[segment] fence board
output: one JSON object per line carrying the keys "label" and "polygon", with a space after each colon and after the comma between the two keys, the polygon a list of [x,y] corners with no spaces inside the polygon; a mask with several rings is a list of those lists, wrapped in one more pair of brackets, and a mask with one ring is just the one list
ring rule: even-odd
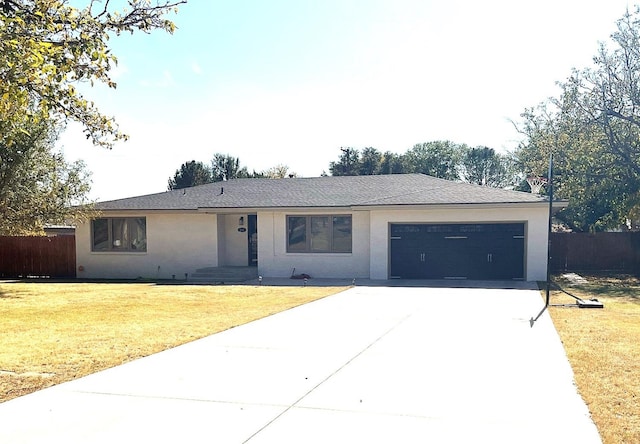
{"label": "fence board", "polygon": [[551,257],[550,266],[552,271],[604,271],[608,270],[632,273],[638,273],[640,261],[640,232],[626,232],[614,233],[600,232],[598,233],[551,233]]}
{"label": "fence board", "polygon": [[75,267],[76,260],[75,247],[75,236],[34,237],[20,236],[11,237],[3,236],[0,240],[0,277],[6,278],[25,277],[46,277],[67,278],[76,276]]}

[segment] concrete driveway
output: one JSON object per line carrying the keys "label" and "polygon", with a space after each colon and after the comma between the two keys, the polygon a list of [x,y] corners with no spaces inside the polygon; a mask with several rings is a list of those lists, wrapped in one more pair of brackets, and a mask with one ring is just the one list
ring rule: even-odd
{"label": "concrete driveway", "polygon": [[546,312],[532,328],[529,321],[544,305],[537,291],[528,289],[357,287],[345,292],[118,367],[0,404],[0,443],[103,443],[127,442],[236,443],[456,443],[484,442],[499,443],[601,443],[599,435],[573,382],[573,375],[556,332]]}

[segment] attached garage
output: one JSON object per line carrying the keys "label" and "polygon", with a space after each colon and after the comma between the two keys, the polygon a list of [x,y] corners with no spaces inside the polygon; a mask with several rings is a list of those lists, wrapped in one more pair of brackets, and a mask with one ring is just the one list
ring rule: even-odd
{"label": "attached garage", "polygon": [[390,225],[390,277],[400,279],[460,279],[483,280],[523,280],[525,276],[525,223],[462,223],[438,224],[416,223],[407,224],[394,223]]}

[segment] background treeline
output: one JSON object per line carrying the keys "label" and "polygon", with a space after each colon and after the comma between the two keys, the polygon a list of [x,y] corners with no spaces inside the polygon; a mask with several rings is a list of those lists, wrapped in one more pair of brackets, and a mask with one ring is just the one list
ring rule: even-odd
{"label": "background treeline", "polygon": [[[340,148],[339,158],[329,163],[329,173],[333,176],[420,173],[449,180],[460,181],[494,187],[507,187],[527,189],[526,174],[519,170],[512,156],[498,153],[492,148],[480,146],[471,148],[464,144],[459,144],[449,141],[434,141],[415,145],[403,154],[398,154],[387,151],[383,153],[372,147],[367,147],[360,150],[352,147]],[[169,180],[168,186],[170,190],[238,178],[277,178],[296,177],[297,173],[290,171],[288,166],[281,164],[263,171],[248,171],[247,167],[241,166],[240,159],[231,155],[217,153],[209,164],[193,160],[183,163]]]}
{"label": "background treeline", "polygon": [[247,168],[240,165],[240,159],[229,154],[215,153],[212,160],[208,165],[202,162],[193,160],[183,163],[181,166],[168,181],[168,190],[187,188],[193,186],[239,178],[274,178],[297,177],[296,173],[290,170],[288,166],[280,164],[263,171],[256,172],[254,169],[251,173]]}
{"label": "background treeline", "polygon": [[517,170],[516,165],[511,156],[498,153],[492,148],[481,146],[473,147],[448,141],[433,141],[414,145],[403,154],[398,154],[387,151],[383,153],[372,147],[367,147],[360,150],[351,147],[341,148],[341,153],[338,160],[330,162],[329,171],[332,176],[421,173],[449,180],[460,181],[494,187],[520,187],[526,173]]}

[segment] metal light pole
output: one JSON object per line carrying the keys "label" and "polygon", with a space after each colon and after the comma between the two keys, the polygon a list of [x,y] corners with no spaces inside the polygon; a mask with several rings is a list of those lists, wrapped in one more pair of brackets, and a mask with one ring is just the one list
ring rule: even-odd
{"label": "metal light pole", "polygon": [[549,166],[547,182],[548,189],[549,203],[548,226],[548,234],[547,257],[547,266],[546,289],[546,306],[549,306],[550,300],[550,285],[551,281],[550,272],[551,250],[552,217],[553,197],[553,184],[552,180],[553,172],[553,156],[554,155],[550,154],[549,161]]}

